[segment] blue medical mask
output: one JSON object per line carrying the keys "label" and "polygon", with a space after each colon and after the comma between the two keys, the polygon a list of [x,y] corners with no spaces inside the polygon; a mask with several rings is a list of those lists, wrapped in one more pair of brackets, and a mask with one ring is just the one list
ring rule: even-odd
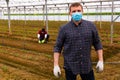
{"label": "blue medical mask", "polygon": [[74,12],[76,13],[72,13],[72,19],[77,22],[78,20],[79,22],[82,18],[82,13],[80,12]]}

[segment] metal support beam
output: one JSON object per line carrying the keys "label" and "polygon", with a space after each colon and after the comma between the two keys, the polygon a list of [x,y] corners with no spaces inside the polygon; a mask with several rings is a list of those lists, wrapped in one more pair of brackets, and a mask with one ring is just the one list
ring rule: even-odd
{"label": "metal support beam", "polygon": [[69,11],[69,7],[70,5],[68,3],[68,10],[67,8],[68,12],[68,22],[70,20]]}
{"label": "metal support beam", "polygon": [[45,24],[46,28],[47,34],[48,32],[48,18],[47,7],[47,0],[45,0],[45,4],[46,12],[46,26]]}
{"label": "metal support beam", "polygon": [[[106,2],[112,2],[112,0],[101,0],[89,1],[80,1],[78,0],[78,2],[83,3],[93,3]],[[30,4],[24,5],[26,4],[22,5],[24,4],[19,5],[15,4],[17,5],[12,5],[9,7],[17,7],[30,6],[43,6],[44,4],[39,5],[41,4],[34,4],[32,3]],[[51,2],[46,5],[62,5],[74,3],[73,1],[71,2],[67,2],[61,3],[63,2],[59,3],[51,3]],[[120,1],[120,0],[113,0],[116,1]],[[4,6],[0,6],[1,7],[6,7]]]}
{"label": "metal support beam", "polygon": [[45,27],[45,5],[43,5],[43,23]]}
{"label": "metal support beam", "polygon": [[25,26],[26,24],[26,7],[24,5],[24,16]]}
{"label": "metal support beam", "polygon": [[88,13],[89,10],[86,6],[87,12],[87,19],[89,19],[89,11]]}
{"label": "metal support beam", "polygon": [[8,13],[8,24],[9,30],[9,34],[12,34],[11,29],[10,23],[11,25],[10,18],[10,9],[9,4],[9,0],[6,0]]}
{"label": "metal support beam", "polygon": [[[96,12],[98,14],[98,7],[97,5]],[[98,16],[97,14],[96,17],[96,21],[98,21]]]}
{"label": "metal support beam", "polygon": [[115,22],[120,16],[120,15],[119,15],[112,21]]}
{"label": "metal support beam", "polygon": [[114,24],[113,20],[114,8],[114,0],[112,0],[112,4],[111,17],[111,30],[110,33],[111,31],[110,39],[112,45],[113,42],[113,24]]}
{"label": "metal support beam", "polygon": [[100,3],[101,7],[100,5],[100,28],[101,30],[102,22],[102,0]]}

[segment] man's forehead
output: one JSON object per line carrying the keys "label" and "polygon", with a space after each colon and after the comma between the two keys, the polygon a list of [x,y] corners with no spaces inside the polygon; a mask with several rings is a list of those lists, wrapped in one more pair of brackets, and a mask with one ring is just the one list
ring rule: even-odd
{"label": "man's forehead", "polygon": [[82,9],[81,6],[73,6],[75,7],[71,7],[71,11],[73,9],[77,9],[81,10]]}

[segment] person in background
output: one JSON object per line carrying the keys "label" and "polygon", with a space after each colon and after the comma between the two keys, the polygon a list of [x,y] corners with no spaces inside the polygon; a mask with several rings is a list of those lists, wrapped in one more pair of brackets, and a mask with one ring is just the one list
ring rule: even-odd
{"label": "person in background", "polygon": [[38,43],[47,43],[49,38],[49,36],[43,27],[41,30],[39,30],[37,35],[38,39]]}
{"label": "person in background", "polygon": [[[57,77],[59,77],[61,75],[61,71],[59,65],[59,58],[62,51],[62,54],[64,58],[64,66],[66,78],[66,80],[76,80],[76,76],[79,75],[80,75],[82,80],[95,80],[94,73],[92,68],[91,53],[91,48],[93,45],[95,49],[97,54],[98,54],[98,62],[96,66],[99,72],[102,72],[104,67],[103,60],[103,49],[98,32],[96,27],[92,22],[82,19],[83,15],[83,8],[81,4],[79,3],[72,3],[69,9],[69,13],[71,17],[71,21],[64,25],[60,28],[59,33],[57,38],[56,43],[54,47],[54,63],[53,74]],[[62,50],[63,48],[63,52]]]}

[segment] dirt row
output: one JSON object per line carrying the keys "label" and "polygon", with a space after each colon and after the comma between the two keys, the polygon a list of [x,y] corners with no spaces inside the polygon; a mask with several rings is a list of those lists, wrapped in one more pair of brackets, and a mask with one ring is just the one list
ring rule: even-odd
{"label": "dirt row", "polygon": [[[65,80],[64,76],[64,72],[62,68],[62,65],[64,64],[59,64],[61,65],[62,73],[62,77],[59,79],[58,79],[54,77],[52,72],[53,68],[53,57],[50,55],[44,53],[40,53],[33,51],[31,51],[23,49],[15,48],[7,46],[0,46],[0,74],[1,72],[0,76],[0,80]],[[105,68],[104,72],[100,73],[96,73],[96,69],[95,68],[96,64],[94,64],[93,67],[95,74],[96,80],[119,80],[120,78],[120,65],[118,64],[105,64]],[[108,61],[112,59],[112,61],[116,59],[114,58],[118,58],[115,60],[118,60],[120,56],[120,54],[115,54],[114,56],[110,57],[107,59],[105,60]],[[78,80],[81,80],[79,76],[78,75]],[[61,58],[60,60],[62,60]]]}
{"label": "dirt row", "polygon": [[[0,80],[1,80],[1,78],[4,78],[6,80],[8,77],[9,79],[7,80],[56,80],[56,79],[53,75],[52,71],[53,67],[53,63],[52,56],[46,55],[48,54],[34,52],[25,50],[18,49],[10,47],[2,46],[0,46],[1,50],[0,49],[0,69],[1,73],[4,73],[2,74],[1,74]],[[1,51],[2,50],[7,50],[5,51]],[[61,78],[63,78],[62,76]],[[16,54],[17,53],[19,54]]]}
{"label": "dirt row", "polygon": [[[47,44],[38,44],[38,41],[27,40],[23,38],[23,39],[14,38],[6,37],[0,37],[0,44],[3,45],[9,46],[16,47],[23,49],[26,49],[36,51],[46,53],[53,53],[53,46],[54,48],[53,44],[55,43],[51,43],[51,42]],[[46,48],[47,46],[47,50]]]}

